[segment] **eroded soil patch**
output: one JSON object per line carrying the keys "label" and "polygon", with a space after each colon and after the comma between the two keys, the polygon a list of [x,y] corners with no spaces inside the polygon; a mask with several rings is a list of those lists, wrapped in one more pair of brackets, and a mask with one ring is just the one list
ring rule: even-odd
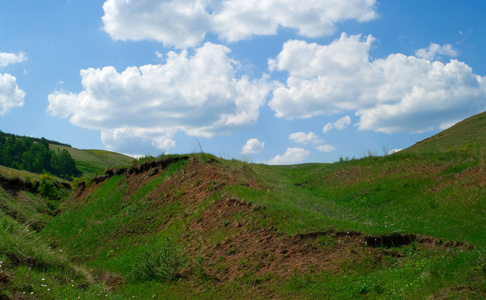
{"label": "eroded soil patch", "polygon": [[326,271],[337,274],[352,272],[357,269],[372,269],[385,266],[396,258],[405,259],[405,254],[389,248],[407,247],[412,245],[418,251],[423,248],[449,248],[472,249],[468,244],[453,242],[446,242],[429,237],[410,234],[401,235],[369,236],[356,232],[328,231],[294,235],[290,236],[280,233],[273,228],[265,228],[260,225],[265,217],[265,208],[231,198],[218,201],[209,207],[203,214],[188,225],[186,239],[192,256],[200,255],[204,260],[205,274],[217,282],[223,284],[249,276],[271,280],[275,280],[301,274]]}

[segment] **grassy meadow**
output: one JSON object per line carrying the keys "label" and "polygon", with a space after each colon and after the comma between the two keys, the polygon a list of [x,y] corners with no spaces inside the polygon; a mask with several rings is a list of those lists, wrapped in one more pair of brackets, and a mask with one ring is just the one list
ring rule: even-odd
{"label": "grassy meadow", "polygon": [[78,164],[93,172],[101,170],[101,159],[126,168],[100,182],[88,180],[75,191],[56,190],[47,196],[37,192],[0,190],[0,295],[7,299],[98,299],[102,297],[113,299],[246,299],[251,298],[316,299],[482,299],[486,297],[486,166],[484,155],[486,143],[482,133],[486,127],[486,117],[482,114],[468,119],[424,141],[397,153],[381,157],[371,155],[358,159],[343,158],[337,163],[270,166],[223,159],[207,154],[161,156],[152,162],[146,158],[130,169],[128,161],[104,152],[88,151],[71,154]]}

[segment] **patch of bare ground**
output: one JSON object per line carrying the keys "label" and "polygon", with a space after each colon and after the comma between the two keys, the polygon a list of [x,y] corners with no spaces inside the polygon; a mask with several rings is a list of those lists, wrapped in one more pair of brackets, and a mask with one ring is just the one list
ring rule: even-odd
{"label": "patch of bare ground", "polygon": [[432,295],[427,298],[429,300],[435,300],[456,299],[486,299],[486,294],[484,291],[474,287],[468,286],[456,286],[451,288],[445,288],[439,293]]}
{"label": "patch of bare ground", "polygon": [[458,174],[453,175],[446,181],[441,182],[436,189],[441,190],[450,185],[454,184],[458,184],[466,190],[477,190],[479,186],[479,188],[483,188],[486,184],[486,171],[480,168],[472,168],[464,171]]}
{"label": "patch of bare ground", "polygon": [[[406,259],[405,255],[393,248],[415,243],[417,248],[471,248],[467,244],[452,242],[446,242],[429,237],[410,234],[406,235],[368,236],[358,232],[328,231],[294,235],[290,236],[280,233],[273,228],[261,228],[259,218],[265,218],[264,207],[259,206],[236,199],[231,198],[218,201],[209,207],[200,217],[193,220],[187,227],[186,239],[192,256],[200,255],[205,262],[204,271],[207,276],[222,284],[241,279],[248,275],[269,280],[276,280],[300,274],[327,271],[338,274],[352,271],[356,266],[371,269],[388,264],[387,256]],[[255,217],[256,211],[261,211],[259,217]],[[214,236],[220,236],[219,240]]]}
{"label": "patch of bare ground", "polygon": [[97,272],[95,272],[95,281],[99,282],[103,282],[108,289],[110,290],[115,289],[115,290],[124,284],[125,284],[125,281],[123,277],[117,274],[105,270],[101,270]]}

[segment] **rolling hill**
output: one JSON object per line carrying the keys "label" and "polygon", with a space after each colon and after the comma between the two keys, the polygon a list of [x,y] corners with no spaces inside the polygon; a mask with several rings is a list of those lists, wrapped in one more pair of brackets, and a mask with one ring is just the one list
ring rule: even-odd
{"label": "rolling hill", "polygon": [[[448,129],[403,151],[383,157],[371,156],[328,164],[311,164],[288,166],[268,166],[218,158],[209,154],[169,155],[131,165],[115,154],[86,151],[70,153],[75,160],[102,172],[83,183],[66,196],[44,197],[34,190],[2,190],[4,199],[30,198],[30,204],[18,209],[26,215],[29,206],[30,218],[17,218],[0,207],[0,262],[0,289],[4,298],[73,298],[97,299],[103,296],[115,299],[189,298],[200,299],[294,298],[311,299],[417,299],[486,298],[486,174],[484,158],[486,115],[481,114],[463,121]],[[28,220],[48,216],[34,228]],[[49,209],[48,202],[56,200],[58,205]]]}
{"label": "rolling hill", "polygon": [[84,150],[57,144],[50,144],[49,147],[56,152],[67,150],[72,157],[76,162],[76,167],[82,172],[84,177],[89,177],[104,172],[106,168],[111,168],[119,166],[126,166],[131,164],[135,159],[132,157],[110,151],[102,150]]}

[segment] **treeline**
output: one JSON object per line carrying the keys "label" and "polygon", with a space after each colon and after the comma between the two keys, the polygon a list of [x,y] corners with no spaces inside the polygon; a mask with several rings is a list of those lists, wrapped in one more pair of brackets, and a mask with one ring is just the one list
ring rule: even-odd
{"label": "treeline", "polygon": [[[44,140],[48,142],[48,144],[58,145],[67,147],[71,148],[72,147],[71,145],[66,143],[62,143],[57,141],[52,140],[43,138],[27,137],[32,139],[36,142],[41,142],[39,141]],[[13,134],[7,133],[0,131],[1,134],[8,138],[9,137],[14,137],[22,139],[22,138],[26,138],[26,136],[21,136]]]}
{"label": "treeline", "polygon": [[[42,138],[40,139],[22,136],[22,137],[11,134],[4,133],[0,131],[0,165],[8,167],[36,173],[44,173],[48,172],[54,175],[64,178],[69,179],[80,175],[80,171],[76,168],[75,163],[68,151],[64,150],[56,152],[49,149],[49,145],[52,141]],[[57,142],[55,143],[59,145],[66,145]]]}

